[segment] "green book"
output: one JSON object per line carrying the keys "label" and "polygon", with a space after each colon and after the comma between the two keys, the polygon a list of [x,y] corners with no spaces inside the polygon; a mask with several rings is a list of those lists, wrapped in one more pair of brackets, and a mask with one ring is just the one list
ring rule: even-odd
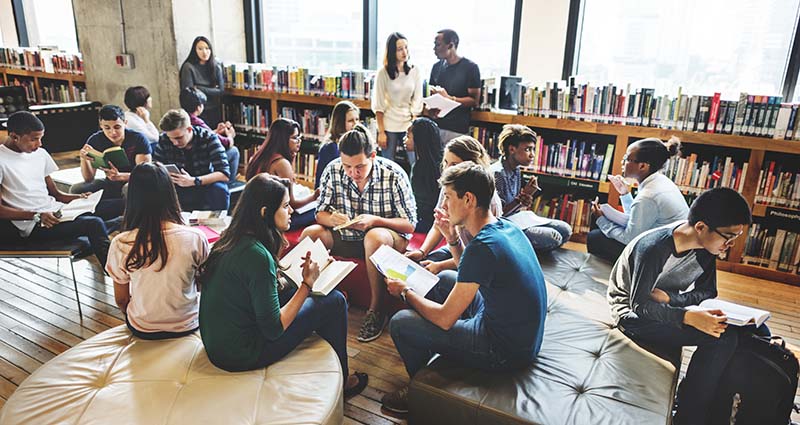
{"label": "green book", "polygon": [[92,149],[87,152],[87,154],[92,160],[91,165],[95,168],[112,168],[108,163],[112,163],[117,168],[127,168],[130,164],[126,154],[122,148],[123,147],[116,146],[107,149],[102,152]]}

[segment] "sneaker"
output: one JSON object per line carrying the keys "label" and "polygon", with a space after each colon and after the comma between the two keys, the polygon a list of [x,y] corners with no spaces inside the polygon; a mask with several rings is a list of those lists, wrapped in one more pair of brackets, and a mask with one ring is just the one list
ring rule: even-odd
{"label": "sneaker", "polygon": [[368,310],[357,339],[360,342],[369,342],[378,338],[386,325],[388,317],[384,314],[373,310]]}
{"label": "sneaker", "polygon": [[404,414],[408,413],[409,409],[408,404],[408,395],[409,387],[405,386],[394,392],[385,394],[381,400],[382,408],[395,413]]}

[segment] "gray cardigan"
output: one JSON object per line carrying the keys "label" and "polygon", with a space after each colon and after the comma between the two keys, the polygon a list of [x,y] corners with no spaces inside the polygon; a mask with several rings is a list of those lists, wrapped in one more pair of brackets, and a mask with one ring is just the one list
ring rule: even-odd
{"label": "gray cardigan", "polygon": [[220,108],[224,87],[223,77],[221,64],[215,60],[213,70],[209,69],[208,67],[186,61],[183,64],[180,71],[180,80],[181,90],[186,87],[196,87],[204,93],[207,97],[206,109],[210,109],[215,110]]}

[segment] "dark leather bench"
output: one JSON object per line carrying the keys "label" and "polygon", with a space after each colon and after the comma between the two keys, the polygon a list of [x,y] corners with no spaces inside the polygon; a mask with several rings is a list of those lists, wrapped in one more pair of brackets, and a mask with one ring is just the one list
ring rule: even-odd
{"label": "dark leather bench", "polygon": [[69,260],[74,287],[79,316],[82,320],[82,312],[74,269],[73,260],[85,257],[91,253],[89,240],[85,238],[79,238],[72,240],[40,241],[27,241],[12,244],[4,241],[0,241],[0,259],[5,258],[65,258]]}
{"label": "dark leather bench", "polygon": [[674,363],[680,352],[664,353],[671,360],[665,360],[636,345],[613,326],[606,297],[607,284],[611,265],[588,254],[560,249],[539,257],[547,281],[548,305],[543,344],[537,361],[527,369],[513,373],[493,374],[467,369],[439,357],[411,381],[409,396],[410,410],[409,423],[416,424],[667,424],[671,422],[671,412],[678,373]]}

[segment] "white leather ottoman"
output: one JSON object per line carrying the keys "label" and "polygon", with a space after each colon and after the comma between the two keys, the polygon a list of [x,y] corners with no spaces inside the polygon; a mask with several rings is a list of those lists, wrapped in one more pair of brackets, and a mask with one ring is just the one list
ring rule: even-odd
{"label": "white leather ottoman", "polygon": [[198,333],[183,338],[158,341],[135,339],[123,325],[104,332],[81,343],[46,363],[25,380],[8,400],[0,415],[0,425],[25,424],[233,424],[250,425],[273,424],[341,424],[343,420],[343,377],[337,356],[328,343],[316,336],[310,337],[290,355],[276,364],[257,371],[230,373],[217,368],[208,359]]}

